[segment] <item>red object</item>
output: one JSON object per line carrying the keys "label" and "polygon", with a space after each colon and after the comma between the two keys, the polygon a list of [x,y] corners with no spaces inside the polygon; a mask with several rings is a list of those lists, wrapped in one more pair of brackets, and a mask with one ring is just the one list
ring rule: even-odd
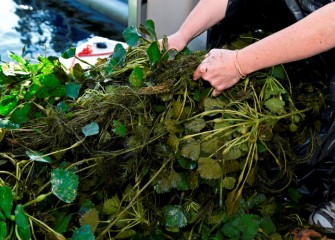
{"label": "red object", "polygon": [[92,54],[93,50],[91,45],[87,45],[87,46],[83,48],[84,49],[77,54],[79,57],[83,57],[87,56],[85,57],[94,56],[110,55],[114,52],[107,52],[97,53],[93,53]]}

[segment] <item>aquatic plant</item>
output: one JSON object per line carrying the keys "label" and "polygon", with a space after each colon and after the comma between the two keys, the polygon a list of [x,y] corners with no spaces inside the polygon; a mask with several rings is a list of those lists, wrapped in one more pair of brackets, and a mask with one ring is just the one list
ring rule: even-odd
{"label": "aquatic plant", "polygon": [[[54,239],[194,239],[279,239],[293,229],[283,228],[289,218],[295,225],[294,208],[286,209],[287,217],[284,223],[276,218],[277,200],[267,193],[284,192],[292,179],[294,166],[305,159],[294,152],[293,146],[303,139],[309,139],[313,148],[314,136],[311,120],[318,117],[318,111],[323,105],[319,95],[302,98],[295,94],[283,66],[277,66],[254,73],[216,98],[211,97],[211,87],[205,82],[191,80],[192,73],[205,56],[205,51],[191,52],[186,49],[180,53],[166,48],[167,38],[160,44],[157,38],[153,21],[148,20],[138,28],[127,27],[123,34],[129,48],[125,49],[121,44],[116,45],[113,55],[86,69],[77,64],[68,73],[56,57],[40,57],[35,63],[11,53],[14,63],[2,63],[0,73],[0,147],[0,164],[5,171],[0,171],[0,238],[15,239],[45,238]],[[63,58],[75,57],[75,48],[63,52]]]}

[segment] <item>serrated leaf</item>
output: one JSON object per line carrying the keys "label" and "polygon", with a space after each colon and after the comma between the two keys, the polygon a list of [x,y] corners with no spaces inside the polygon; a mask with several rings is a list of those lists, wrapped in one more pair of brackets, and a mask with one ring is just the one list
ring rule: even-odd
{"label": "serrated leaf", "polygon": [[167,227],[174,228],[181,228],[187,225],[187,220],[185,215],[183,211],[181,206],[177,205],[168,205],[162,208],[162,212],[164,216],[165,220],[165,224]]}
{"label": "serrated leaf", "polygon": [[152,42],[149,47],[148,46],[147,52],[151,65],[155,65],[156,64],[160,61],[161,57],[161,53],[159,47],[158,42]]}
{"label": "serrated leaf", "polygon": [[11,217],[11,211],[13,204],[13,196],[12,192],[10,188],[6,186],[1,186],[0,189],[0,207],[3,211],[6,217],[9,218]]}
{"label": "serrated leaf", "polygon": [[128,229],[124,230],[118,233],[115,237],[115,239],[128,239],[135,235],[136,233],[136,231],[132,229]]}
{"label": "serrated leaf", "polygon": [[282,100],[278,98],[271,98],[267,100],[264,104],[271,112],[276,113],[280,113],[284,110],[285,102]]}
{"label": "serrated leaf", "polygon": [[219,145],[219,140],[216,138],[211,138],[211,139],[204,141],[201,142],[201,152],[203,153],[212,154],[216,152],[217,152]]}
{"label": "serrated leaf", "polygon": [[73,99],[77,99],[79,95],[80,89],[80,85],[75,83],[67,83],[66,86],[66,96],[67,96]]}
{"label": "serrated leaf", "polygon": [[193,140],[183,145],[183,146],[181,150],[181,154],[182,156],[190,159],[194,161],[197,161],[199,159],[201,147],[200,149],[200,142],[196,141],[197,140]]}
{"label": "serrated leaf", "polygon": [[51,181],[52,191],[54,195],[55,195],[61,200],[67,203],[70,203],[74,201],[77,195],[78,183],[78,176],[74,173],[66,170],[60,169],[56,169],[51,172]]}
{"label": "serrated leaf", "polygon": [[119,211],[121,203],[118,196],[116,195],[110,199],[106,200],[103,205],[102,212],[102,213],[107,215],[111,215]]}
{"label": "serrated leaf", "polygon": [[129,26],[124,30],[122,34],[125,41],[131,47],[136,45],[141,36],[138,32],[137,30],[138,29],[133,26]]}
{"label": "serrated leaf", "polygon": [[168,139],[167,140],[167,145],[174,151],[172,152],[177,152],[177,151],[179,147],[179,140],[177,136],[172,131],[169,135]]}
{"label": "serrated leaf", "polygon": [[66,59],[68,59],[74,57],[76,52],[76,48],[74,47],[72,47],[66,50],[66,51],[61,54],[61,58],[62,57]]}
{"label": "serrated leaf", "polygon": [[231,160],[235,160],[239,158],[244,154],[241,149],[242,148],[237,147],[234,147],[230,148],[228,152],[224,150],[223,152],[223,156],[224,160],[228,160],[227,161]]}
{"label": "serrated leaf", "polygon": [[201,177],[205,179],[218,179],[222,177],[223,172],[218,161],[215,160],[210,158],[200,158],[198,162],[198,171]]}
{"label": "serrated leaf", "polygon": [[123,124],[116,120],[113,120],[113,130],[112,130],[117,136],[121,137],[125,137],[126,135],[126,128]]}
{"label": "serrated leaf", "polygon": [[75,230],[75,231],[72,236],[71,240],[95,240],[95,237],[91,230],[91,229],[90,225],[85,225]]}
{"label": "serrated leaf", "polygon": [[92,233],[93,231],[93,234],[96,230],[100,220],[99,217],[99,213],[97,209],[93,208],[92,208],[83,215],[79,220],[81,226],[90,225]]}
{"label": "serrated leaf", "polygon": [[192,120],[185,123],[185,127],[186,133],[190,134],[191,133],[199,133],[206,125],[206,121],[202,118],[196,118]]}
{"label": "serrated leaf", "polygon": [[142,86],[144,74],[142,69],[140,67],[136,66],[133,70],[129,77],[129,80],[131,84],[135,87],[140,87]]}
{"label": "serrated leaf", "polygon": [[233,177],[224,177],[222,184],[224,188],[229,189],[233,189],[235,185],[236,181],[237,180]]}
{"label": "serrated leaf", "polygon": [[22,205],[18,204],[15,209],[15,222],[18,228],[18,233],[20,237],[20,239],[25,240],[30,240],[31,236],[30,226],[28,220],[27,216],[26,216],[24,211]]}
{"label": "serrated leaf", "polygon": [[96,135],[98,134],[100,129],[99,130],[99,125],[95,122],[93,122],[87,125],[82,128],[82,131],[85,136],[86,137]]}
{"label": "serrated leaf", "polygon": [[31,150],[27,150],[26,153],[30,159],[30,160],[40,162],[51,163],[52,160],[51,159],[49,156],[43,156],[44,154],[40,152]]}

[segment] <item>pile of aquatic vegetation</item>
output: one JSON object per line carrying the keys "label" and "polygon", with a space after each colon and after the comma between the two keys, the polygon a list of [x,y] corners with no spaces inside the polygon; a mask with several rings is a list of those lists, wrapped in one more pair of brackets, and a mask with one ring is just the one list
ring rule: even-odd
{"label": "pile of aquatic vegetation", "polygon": [[[304,221],[297,212],[297,202],[285,203],[279,201],[292,179],[294,166],[308,159],[309,153],[298,157],[293,147],[314,139],[315,125],[313,119],[318,120],[318,112],[322,105],[322,90],[313,85],[313,93],[305,94],[310,84],[300,84],[298,89],[292,88],[284,68],[280,66],[256,72],[215,98],[211,97],[211,88],[205,81],[191,81],[192,73],[204,57],[205,51],[196,52],[167,50],[165,37],[161,47],[156,36],[153,22],[149,20],[138,28],[127,27],[123,34],[129,47],[125,50],[121,44],[116,45],[114,53],[109,59],[100,59],[96,65],[84,70],[78,63],[68,73],[56,57],[40,57],[33,62],[11,53],[12,63],[2,63],[0,73],[0,167],[0,239],[170,239],[279,239],[290,236],[290,230],[301,227]],[[61,55],[66,58],[75,56],[75,49],[70,49]]]}

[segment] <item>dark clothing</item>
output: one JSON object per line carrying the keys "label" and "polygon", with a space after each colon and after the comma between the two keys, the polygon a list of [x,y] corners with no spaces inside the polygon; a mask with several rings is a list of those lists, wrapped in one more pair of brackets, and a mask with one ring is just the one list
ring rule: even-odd
{"label": "dark clothing", "polygon": [[335,1],[333,0],[285,0],[286,3],[288,7],[297,20],[300,20],[307,15],[325,5],[329,3]]}

